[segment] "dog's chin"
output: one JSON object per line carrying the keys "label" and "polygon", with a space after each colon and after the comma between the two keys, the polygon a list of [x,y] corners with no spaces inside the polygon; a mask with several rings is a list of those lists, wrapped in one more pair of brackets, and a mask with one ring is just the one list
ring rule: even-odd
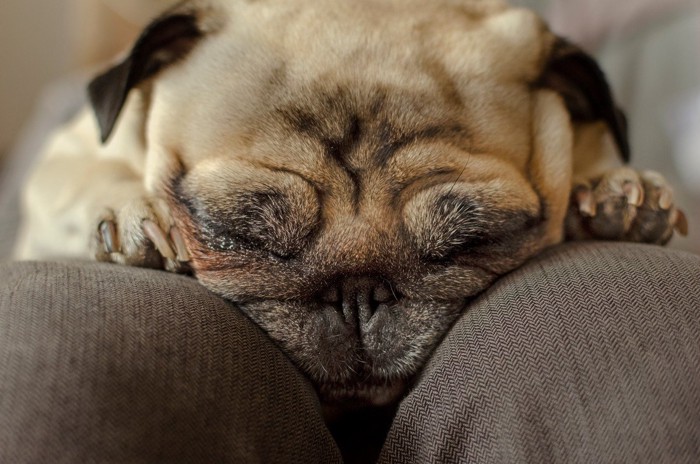
{"label": "dog's chin", "polygon": [[240,305],[243,310],[256,322],[297,365],[314,384],[323,402],[361,406],[384,406],[400,399],[413,376],[417,373],[464,307],[464,301],[447,302],[421,301],[402,299],[389,305],[380,305],[370,318],[363,320],[351,318],[335,307],[321,302],[295,301],[262,301]]}

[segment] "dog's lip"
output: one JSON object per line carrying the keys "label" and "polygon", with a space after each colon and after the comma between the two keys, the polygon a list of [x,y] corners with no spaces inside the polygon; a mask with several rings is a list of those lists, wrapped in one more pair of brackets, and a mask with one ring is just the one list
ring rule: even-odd
{"label": "dog's lip", "polygon": [[374,391],[370,397],[370,401],[373,406],[382,406],[390,404],[397,400],[404,392],[406,388],[406,381],[402,381],[393,384],[392,386],[385,387]]}
{"label": "dog's lip", "polygon": [[397,401],[404,393],[408,385],[407,381],[403,379],[397,379],[397,380],[381,385],[366,384],[356,385],[349,383],[345,385],[335,385],[321,384],[319,387],[319,393],[325,402],[336,403],[345,403],[349,402],[358,405],[364,405],[378,407],[389,405]]}

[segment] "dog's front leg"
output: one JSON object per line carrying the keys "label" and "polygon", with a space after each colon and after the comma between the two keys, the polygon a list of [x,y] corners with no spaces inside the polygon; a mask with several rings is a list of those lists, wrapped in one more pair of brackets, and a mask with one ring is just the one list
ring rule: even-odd
{"label": "dog's front leg", "polygon": [[[96,260],[133,266],[163,269],[174,272],[187,272],[189,256],[180,232],[175,225],[165,200],[157,196],[147,194],[141,189],[142,195],[127,195],[104,206],[98,207],[91,226],[90,253]],[[130,181],[120,181],[113,184],[115,191],[125,188],[130,188]]]}
{"label": "dog's front leg", "polygon": [[[49,144],[43,158],[28,183],[24,198],[24,222],[16,255],[19,259],[43,259],[53,257],[70,257],[87,258],[135,266],[163,269],[178,272],[186,272],[189,258],[179,232],[175,227],[165,200],[145,190],[143,178],[144,150],[139,141],[117,139],[106,148],[99,144],[92,116],[86,111],[70,126],[58,132]],[[124,122],[128,124],[128,115]]]}
{"label": "dog's front leg", "polygon": [[576,130],[574,182],[570,205],[566,220],[566,237],[572,240],[599,239],[665,244],[672,238],[674,230],[683,235],[687,234],[687,221],[683,212],[675,206],[672,188],[662,175],[653,171],[638,171],[622,164],[605,125],[601,123],[581,124]]}

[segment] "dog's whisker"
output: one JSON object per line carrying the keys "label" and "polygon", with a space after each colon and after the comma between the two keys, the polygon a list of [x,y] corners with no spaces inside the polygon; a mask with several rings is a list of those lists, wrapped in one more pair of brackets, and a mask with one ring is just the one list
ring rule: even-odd
{"label": "dog's whisker", "polygon": [[324,366],[322,362],[319,361],[319,365],[321,369],[327,377],[329,374],[329,373],[325,366]]}
{"label": "dog's whisker", "polygon": [[348,361],[344,361],[344,364],[347,368],[349,370],[354,374],[357,375],[358,373],[351,365]]}
{"label": "dog's whisker", "polygon": [[471,153],[467,154],[467,159],[462,169],[447,193],[448,197],[451,194],[454,188],[459,181],[466,170],[471,159]]}
{"label": "dog's whisker", "polygon": [[398,302],[399,300],[399,299],[395,291],[391,282],[390,280],[384,279],[384,281],[388,286],[394,298],[394,301]]}

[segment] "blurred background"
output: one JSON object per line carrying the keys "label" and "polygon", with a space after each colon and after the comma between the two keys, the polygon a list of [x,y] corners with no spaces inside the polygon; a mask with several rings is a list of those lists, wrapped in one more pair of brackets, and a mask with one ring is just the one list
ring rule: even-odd
{"label": "blurred background", "polygon": [[0,152],[7,153],[31,114],[39,98],[48,85],[75,72],[117,53],[135,33],[135,27],[98,0],[1,0],[0,5],[0,62],[4,64],[0,79]]}
{"label": "blurred background", "polygon": [[[554,30],[578,43],[598,57],[610,80],[620,104],[628,113],[633,150],[633,166],[643,169],[655,169],[666,175],[677,188],[677,198],[690,219],[691,235],[684,239],[674,239],[671,246],[700,252],[700,2],[696,0],[629,0],[613,2],[606,0],[513,0],[517,4],[533,8],[548,18]],[[1,0],[0,7],[0,106],[0,259],[6,258],[12,245],[17,214],[18,188],[50,128],[68,119],[84,101],[84,85],[91,74],[113,56],[126,48],[150,18],[175,1],[168,0]]]}

